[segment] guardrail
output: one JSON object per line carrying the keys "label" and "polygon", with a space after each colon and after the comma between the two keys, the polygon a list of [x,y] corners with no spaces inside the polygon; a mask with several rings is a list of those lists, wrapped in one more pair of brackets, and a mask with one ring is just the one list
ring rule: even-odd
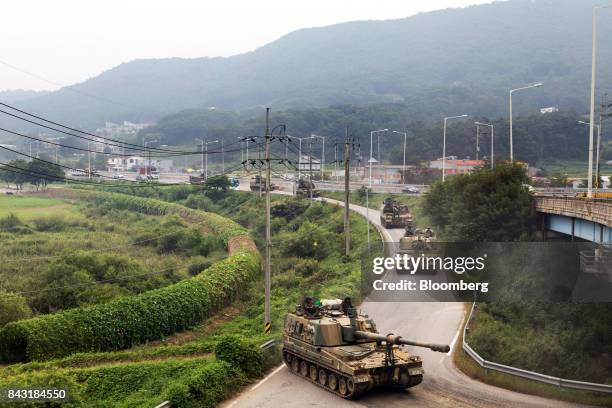
{"label": "guardrail", "polygon": [[564,379],[534,372],[488,361],[484,359],[474,350],[467,343],[466,338],[469,330],[468,327],[472,319],[476,304],[474,301],[470,313],[463,330],[463,337],[462,348],[475,362],[485,369],[501,372],[519,377],[525,378],[531,380],[566,388],[607,393],[612,393],[612,385],[602,384]]}

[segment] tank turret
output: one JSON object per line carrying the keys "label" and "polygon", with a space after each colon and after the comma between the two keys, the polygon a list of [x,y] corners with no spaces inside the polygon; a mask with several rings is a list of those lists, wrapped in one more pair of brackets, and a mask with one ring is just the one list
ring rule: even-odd
{"label": "tank turret", "polygon": [[359,313],[349,298],[319,301],[307,296],[295,311],[287,314],[283,337],[283,359],[291,371],[344,398],[354,398],[375,387],[388,386],[407,388],[417,385],[422,381],[423,371],[421,358],[402,349],[404,345],[429,348],[434,351],[448,352],[450,346],[417,342],[393,334],[383,335],[378,333],[375,323],[369,316]]}

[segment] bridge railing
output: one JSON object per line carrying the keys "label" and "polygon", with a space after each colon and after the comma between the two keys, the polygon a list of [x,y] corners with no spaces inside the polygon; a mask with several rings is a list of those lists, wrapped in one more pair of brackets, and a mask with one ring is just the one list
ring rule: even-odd
{"label": "bridge railing", "polygon": [[612,199],[604,198],[585,199],[580,197],[558,195],[538,194],[536,197],[536,210],[540,212],[555,214],[579,218],[599,223],[608,226],[612,226]]}
{"label": "bridge railing", "polygon": [[474,314],[476,307],[476,303],[474,302],[463,330],[463,334],[462,349],[480,366],[485,369],[501,372],[511,375],[531,380],[549,384],[561,387],[581,390],[608,393],[612,393],[612,385],[587,382],[564,379],[514,367],[492,362],[484,359],[473,349],[468,344],[466,339],[469,331],[469,326]]}

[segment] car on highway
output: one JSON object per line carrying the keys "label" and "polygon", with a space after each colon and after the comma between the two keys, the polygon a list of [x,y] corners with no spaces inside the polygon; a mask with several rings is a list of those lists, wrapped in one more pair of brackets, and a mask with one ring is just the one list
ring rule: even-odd
{"label": "car on highway", "polygon": [[116,173],[112,175],[112,177],[113,179],[124,180],[126,179],[126,176],[124,174]]}
{"label": "car on highway", "polygon": [[418,188],[414,187],[407,187],[403,189],[402,188],[402,193],[411,194],[419,194],[420,192],[420,190]]}

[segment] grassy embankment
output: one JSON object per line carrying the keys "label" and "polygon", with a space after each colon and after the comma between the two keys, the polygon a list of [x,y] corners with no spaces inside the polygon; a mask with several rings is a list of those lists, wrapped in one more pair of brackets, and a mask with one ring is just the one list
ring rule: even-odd
{"label": "grassy embankment", "polygon": [[98,205],[82,202],[69,202],[61,199],[35,196],[0,196],[0,259],[3,265],[0,269],[0,280],[4,291],[22,294],[31,310],[36,314],[105,302],[119,296],[138,293],[172,284],[195,275],[207,267],[227,256],[221,240],[216,236],[203,232],[200,225],[188,223],[175,215],[150,215],[124,209],[112,208],[110,204]]}
{"label": "grassy embankment", "polygon": [[[228,307],[192,329],[123,351],[99,353],[81,353],[45,362],[35,362],[9,366],[0,375],[0,383],[18,379],[29,384],[36,380],[44,383],[54,376],[73,385],[81,404],[97,404],[101,406],[152,406],[164,399],[170,399],[177,406],[211,406],[254,378],[273,362],[274,358],[255,364],[260,370],[245,374],[243,370],[226,369],[223,376],[217,376],[224,362],[215,359],[212,352],[218,343],[229,335],[259,343],[269,338],[262,334],[263,312],[263,279],[259,275],[254,284]],[[273,260],[273,289],[272,296],[273,338],[279,336],[285,312],[293,307],[306,293],[321,297],[339,297],[350,295],[358,298],[361,280],[361,251],[366,224],[362,217],[352,216],[354,253],[348,258],[342,256],[342,211],[334,206],[275,197],[273,215],[273,238],[275,245]],[[158,197],[178,201],[191,207],[224,212],[249,229],[259,246],[262,242],[263,224],[261,214],[263,201],[251,195],[233,192],[223,197],[210,198],[189,190],[186,195],[174,192]]]}
{"label": "grassy embankment", "polygon": [[[453,362],[462,372],[475,379],[491,385],[522,393],[540,396],[546,398],[555,399],[568,402],[607,407],[612,406],[612,396],[604,394],[570,389],[565,389],[555,386],[526,379],[503,373],[485,369],[481,367],[462,349],[461,345],[463,341],[463,330],[461,330],[453,355]],[[478,313],[476,320],[472,323],[470,327],[472,334],[478,327]],[[466,319],[472,305],[466,303]],[[529,342],[521,341],[527,347],[529,347]],[[472,345],[469,339],[468,344]]]}

